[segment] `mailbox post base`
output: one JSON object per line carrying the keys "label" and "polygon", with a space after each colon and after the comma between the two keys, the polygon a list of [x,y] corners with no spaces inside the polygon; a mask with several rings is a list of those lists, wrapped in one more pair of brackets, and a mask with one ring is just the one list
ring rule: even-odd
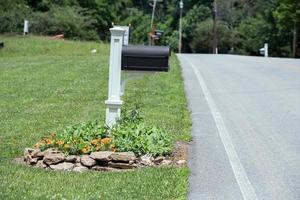
{"label": "mailbox post base", "polygon": [[120,119],[121,113],[121,107],[123,102],[120,100],[107,100],[106,102],[105,100],[106,108],[106,124],[111,127],[115,124],[118,119]]}

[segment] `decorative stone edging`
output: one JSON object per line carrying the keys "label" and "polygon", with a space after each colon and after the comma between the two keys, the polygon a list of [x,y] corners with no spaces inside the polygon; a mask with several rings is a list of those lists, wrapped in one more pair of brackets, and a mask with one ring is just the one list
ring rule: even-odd
{"label": "decorative stone edging", "polygon": [[114,171],[127,170],[149,166],[155,167],[158,166],[167,166],[171,165],[178,166],[186,166],[186,160],[181,160],[171,159],[171,157],[164,157],[162,156],[154,157],[150,155],[144,155],[137,158],[133,152],[121,152],[103,151],[93,152],[89,155],[80,155],[82,156],[72,155],[66,156],[61,152],[56,149],[52,148],[42,151],[39,149],[25,148],[23,157],[15,159],[14,161],[20,164],[29,165],[34,167],[43,168],[49,170],[58,170],[67,171],[82,172],[90,170],[99,171]]}

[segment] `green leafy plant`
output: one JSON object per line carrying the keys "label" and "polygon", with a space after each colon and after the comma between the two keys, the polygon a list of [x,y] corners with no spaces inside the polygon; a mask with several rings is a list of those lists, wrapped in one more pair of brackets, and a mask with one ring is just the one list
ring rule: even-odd
{"label": "green leafy plant", "polygon": [[129,111],[125,110],[122,114],[122,118],[114,127],[110,128],[97,121],[93,122],[83,123],[67,127],[63,130],[61,132],[53,133],[49,136],[43,138],[34,146],[43,150],[52,147],[57,148],[66,154],[87,154],[96,151],[108,150],[117,151],[132,151],[138,155],[146,154],[159,155],[166,155],[171,153],[172,149],[172,137],[158,128],[153,126],[147,126],[143,121],[139,114],[137,107]]}
{"label": "green leafy plant", "polygon": [[105,150],[113,149],[113,145],[110,137],[109,128],[101,124],[97,121],[93,122],[83,123],[77,125],[69,126],[60,132],[56,133],[52,133],[51,136],[46,136],[34,146],[38,148],[44,149],[52,147],[55,147],[67,154],[86,154],[94,151]]}
{"label": "green leafy plant", "polygon": [[111,131],[114,145],[117,151],[132,151],[138,155],[146,154],[159,155],[166,155],[171,153],[173,145],[172,142],[173,141],[171,136],[165,132],[156,127],[152,126],[147,126],[143,121],[139,114],[138,110],[133,110],[127,111],[125,110],[122,114],[122,120],[119,121],[117,125],[113,127]]}

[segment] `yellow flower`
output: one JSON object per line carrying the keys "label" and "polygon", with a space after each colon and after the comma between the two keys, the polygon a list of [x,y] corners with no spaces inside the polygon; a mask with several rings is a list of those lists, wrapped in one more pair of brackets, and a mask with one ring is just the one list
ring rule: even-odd
{"label": "yellow flower", "polygon": [[66,144],[64,146],[65,149],[69,149],[70,147],[70,145]]}
{"label": "yellow flower", "polygon": [[96,139],[92,140],[91,144],[96,145],[97,145],[99,141],[97,140],[99,139]]}
{"label": "yellow flower", "polygon": [[110,143],[111,142],[111,138],[105,138],[101,140],[101,143],[105,145]]}
{"label": "yellow flower", "polygon": [[56,143],[57,145],[61,145],[65,143],[64,142],[60,140],[59,139]]}
{"label": "yellow flower", "polygon": [[86,153],[90,152],[90,146],[86,146],[82,149],[81,150],[82,153]]}

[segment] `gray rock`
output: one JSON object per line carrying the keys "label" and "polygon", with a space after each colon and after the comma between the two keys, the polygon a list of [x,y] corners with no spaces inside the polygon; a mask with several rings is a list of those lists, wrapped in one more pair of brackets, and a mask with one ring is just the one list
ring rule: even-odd
{"label": "gray rock", "polygon": [[153,164],[153,159],[152,155],[148,154],[141,156],[140,159],[140,164],[147,166],[152,166]]}
{"label": "gray rock", "polygon": [[42,168],[46,168],[47,166],[47,165],[43,163],[43,160],[39,160],[35,166],[35,167]]}
{"label": "gray rock", "polygon": [[24,161],[30,161],[28,160],[32,159],[31,154],[35,149],[31,148],[25,148],[23,153],[24,159]]}
{"label": "gray rock", "polygon": [[136,159],[136,157],[134,153],[132,152],[115,152],[111,155],[112,161],[119,162],[129,162],[131,160],[135,161]]}
{"label": "gray rock", "polygon": [[82,167],[83,166],[80,162],[79,160],[78,164],[76,161],[75,166],[76,167]]}
{"label": "gray rock", "polygon": [[96,165],[96,161],[88,156],[89,155],[84,155],[80,158],[82,159],[80,160],[82,165],[89,167],[91,167],[95,165]]}
{"label": "gray rock", "polygon": [[92,167],[92,170],[99,171],[118,171],[120,170],[110,167],[99,166],[96,166]]}
{"label": "gray rock", "polygon": [[88,168],[84,166],[77,166],[79,167],[75,167],[74,166],[73,171],[77,172],[81,172],[88,171]]}
{"label": "gray rock", "polygon": [[186,163],[186,160],[178,160],[176,163],[177,165],[182,166],[186,165],[187,161]]}
{"label": "gray rock", "polygon": [[40,158],[38,159],[43,159],[44,155],[44,152],[40,152],[36,154],[36,157]]}
{"label": "gray rock", "polygon": [[108,167],[116,168],[121,169],[132,169],[138,167],[134,164],[130,164],[126,163],[121,162],[123,163],[109,162],[108,165]]}
{"label": "gray rock", "polygon": [[38,158],[31,158],[29,161],[30,166],[31,165],[33,165],[37,164],[38,160]]}
{"label": "gray rock", "polygon": [[111,160],[112,159],[111,156],[114,152],[108,151],[101,151],[97,152],[92,152],[90,156],[93,159],[98,161],[102,161],[107,162]]}
{"label": "gray rock", "polygon": [[72,170],[74,168],[74,164],[72,163],[66,162],[62,162],[64,163],[60,163],[55,165],[50,165],[50,168],[53,170],[65,170],[63,171]]}
{"label": "gray rock", "polygon": [[56,164],[64,161],[65,159],[65,157],[63,153],[49,153],[45,154],[43,161],[45,164],[50,165]]}
{"label": "gray rock", "polygon": [[82,164],[79,162],[81,161],[81,157],[79,156],[77,156],[77,158],[76,163]]}
{"label": "gray rock", "polygon": [[161,163],[161,165],[168,166],[166,165],[171,165],[172,163],[172,161],[170,160],[163,160]]}
{"label": "gray rock", "polygon": [[31,148],[25,148],[24,151],[24,157],[25,157],[31,154],[35,149]]}
{"label": "gray rock", "polygon": [[65,160],[67,162],[75,163],[77,160],[77,156],[73,155],[69,155],[71,156],[67,156]]}
{"label": "gray rock", "polygon": [[153,162],[156,164],[160,164],[165,158],[163,156],[159,156],[155,158]]}
{"label": "gray rock", "polygon": [[45,156],[49,154],[54,154],[63,153],[58,150],[59,149],[53,148],[48,148],[50,149],[46,149],[46,150],[42,152],[43,156]]}
{"label": "gray rock", "polygon": [[131,161],[130,159],[129,164],[134,164],[136,162],[132,160]]}
{"label": "gray rock", "polygon": [[41,154],[41,150],[39,149],[33,149],[35,150],[31,153],[31,157],[34,158],[40,158],[41,156],[40,152]]}

